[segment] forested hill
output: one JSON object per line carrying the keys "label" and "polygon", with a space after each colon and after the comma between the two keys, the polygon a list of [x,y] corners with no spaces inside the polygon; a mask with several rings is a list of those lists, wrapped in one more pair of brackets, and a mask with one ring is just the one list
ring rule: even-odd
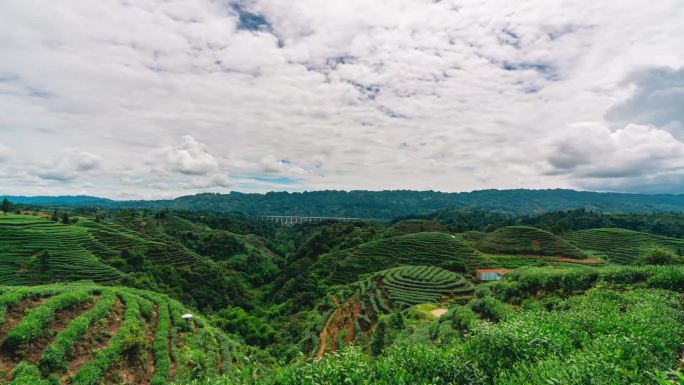
{"label": "forested hill", "polygon": [[44,198],[8,197],[12,202],[47,205],[81,205],[146,208],[167,208],[179,210],[200,210],[268,215],[337,216],[365,218],[391,218],[418,212],[424,212],[443,209],[482,209],[517,215],[524,215],[579,208],[609,212],[684,212],[684,195],[661,195],[587,192],[560,189],[538,190],[483,190],[459,193],[447,193],[428,191],[344,191],[282,192],[271,192],[264,194],[250,194],[235,192],[227,194],[215,194],[207,193],[180,197],[173,200],[143,201],[113,201],[92,197],[56,197]]}

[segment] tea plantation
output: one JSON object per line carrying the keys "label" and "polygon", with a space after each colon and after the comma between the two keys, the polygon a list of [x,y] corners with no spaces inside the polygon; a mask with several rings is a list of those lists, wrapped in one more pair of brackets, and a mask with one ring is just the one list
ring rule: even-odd
{"label": "tea plantation", "polygon": [[319,262],[322,270],[334,271],[328,278],[333,283],[350,283],[358,280],[359,275],[404,265],[428,265],[441,267],[451,270],[466,272],[477,268],[496,266],[494,262],[481,255],[463,241],[450,234],[435,232],[421,232],[418,233],[386,238],[363,244],[356,248],[323,256]]}
{"label": "tea plantation", "polygon": [[198,367],[207,368],[207,375],[215,375],[230,369],[238,355],[238,344],[221,331],[209,325],[205,319],[197,314],[186,320],[182,315],[189,312],[179,302],[152,292],[120,287],[111,287],[76,283],[71,285],[59,284],[44,286],[0,286],[0,375],[14,384],[39,384],[66,383],[78,385],[108,383],[166,384],[175,379],[189,378]]}
{"label": "tea plantation", "polygon": [[106,260],[119,257],[123,250],[142,253],[157,264],[164,265],[182,266],[195,263],[202,258],[179,245],[150,238],[112,222],[96,222],[90,219],[84,219],[74,224],[64,224],[36,216],[24,215],[1,215],[0,220],[0,284],[11,285],[31,284],[52,281],[73,281],[86,279],[98,282],[111,282],[120,278],[121,274],[117,269],[107,264]]}
{"label": "tea plantation", "polygon": [[470,240],[475,248],[482,252],[496,254],[507,254],[553,256],[557,256],[576,259],[586,258],[586,255],[577,247],[563,239],[549,232],[532,227],[522,226],[510,226],[497,229],[491,233],[481,234],[470,234],[470,237],[465,237]]}
{"label": "tea plantation", "polygon": [[684,250],[684,240],[622,229],[616,228],[600,228],[598,229],[590,229],[573,232],[565,236],[568,241],[580,248],[593,251],[602,256],[607,260],[613,263],[622,264],[631,264],[638,263],[640,259],[647,251],[657,248],[663,248],[668,249],[680,255]]}
{"label": "tea plantation", "polygon": [[325,350],[335,350],[354,342],[366,346],[369,340],[368,335],[375,326],[379,318],[384,314],[405,310],[412,306],[427,303],[452,302],[458,299],[462,301],[470,298],[473,291],[473,284],[461,275],[433,266],[402,266],[373,274],[366,279],[346,286],[328,296],[323,304],[318,307],[319,317],[311,326],[310,335],[311,343],[321,355]]}

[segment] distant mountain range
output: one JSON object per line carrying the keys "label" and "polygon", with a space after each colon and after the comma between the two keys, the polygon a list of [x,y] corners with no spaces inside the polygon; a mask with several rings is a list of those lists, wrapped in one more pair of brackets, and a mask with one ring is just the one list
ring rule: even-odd
{"label": "distant mountain range", "polygon": [[236,212],[254,215],[278,215],[331,216],[385,219],[415,213],[449,209],[481,209],[516,215],[522,215],[581,208],[606,212],[684,212],[684,194],[639,194],[586,192],[562,189],[533,190],[517,189],[513,190],[485,190],[457,193],[400,190],[392,191],[336,191],[332,190],[305,192],[271,192],[263,194],[232,192],[228,194],[205,193],[177,198],[172,200],[128,201],[119,201],[89,196],[26,197],[20,196],[7,196],[10,202],[46,206],[87,206],[133,208],[167,208],[177,210]]}

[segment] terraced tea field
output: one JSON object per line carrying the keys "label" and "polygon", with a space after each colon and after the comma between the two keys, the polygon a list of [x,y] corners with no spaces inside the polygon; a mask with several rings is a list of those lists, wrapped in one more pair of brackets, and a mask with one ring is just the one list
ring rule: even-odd
{"label": "terraced tea field", "polygon": [[602,228],[598,229],[592,229],[573,232],[564,237],[573,244],[583,249],[593,251],[598,255],[613,263],[627,265],[637,263],[642,256],[648,251],[655,248],[666,248],[671,250],[676,253],[681,254],[684,250],[684,240],[617,228]]}
{"label": "terraced tea field", "polygon": [[[92,280],[96,282],[112,282],[121,276],[120,272],[102,261],[111,258],[118,257],[124,249],[141,252],[156,263],[178,266],[196,263],[200,257],[181,246],[149,239],[140,234],[111,222],[101,223],[83,219],[76,224],[67,225],[53,222],[44,218],[26,215],[1,215],[0,220],[0,284],[9,285],[32,284],[49,281],[61,281]],[[41,262],[41,255],[47,251],[48,258]]]}
{"label": "terraced tea field", "polygon": [[[68,280],[90,279],[95,281],[104,282],[112,281],[120,277],[120,273],[115,269],[105,264],[86,247],[108,249],[100,243],[84,228],[77,226],[60,224],[36,217],[15,215],[0,216],[0,284],[25,284],[39,282],[43,280],[39,275],[49,276],[51,279]],[[49,267],[42,272],[38,256],[45,251],[49,252]]]}
{"label": "terraced tea field", "polygon": [[465,236],[477,250],[485,253],[523,255],[556,256],[577,259],[582,259],[587,257],[579,248],[563,239],[549,232],[532,227],[522,226],[510,226],[498,229],[490,233],[466,233]]}
{"label": "terraced tea field", "polygon": [[215,372],[225,371],[231,366],[237,344],[222,332],[212,327],[199,314],[187,322],[182,316],[187,310],[180,303],[165,296],[151,292],[119,287],[76,284],[23,287],[0,287],[0,375],[16,384],[48,385],[54,383],[66,383],[77,385],[113,384],[123,382],[141,384],[167,384],[175,378],[180,379],[189,375],[194,365],[201,365]]}
{"label": "terraced tea field", "polygon": [[[141,233],[115,223],[109,222],[103,222],[85,221],[78,225],[88,228],[92,236],[103,245],[107,245],[108,251],[101,251],[110,255],[119,255],[121,250],[125,249],[138,251],[143,253],[154,262],[160,264],[178,266],[193,264],[199,261],[201,257],[177,244],[170,243],[165,239],[152,236],[148,237]],[[99,251],[92,249],[95,252]]]}
{"label": "terraced tea field", "polygon": [[406,234],[424,232],[447,232],[447,230],[442,224],[438,222],[419,219],[412,219],[408,220],[401,221],[393,225],[393,228],[400,233]]}
{"label": "terraced tea field", "polygon": [[319,307],[320,315],[319,321],[311,327],[310,338],[319,358],[326,350],[334,350],[352,342],[367,345],[369,333],[381,315],[397,310],[404,310],[412,306],[427,303],[436,303],[444,301],[465,300],[471,297],[474,287],[464,276],[433,266],[403,266],[378,272],[363,280],[346,286],[342,289],[328,296],[324,305]]}
{"label": "terraced tea field", "polygon": [[409,265],[426,265],[437,266],[452,270],[461,271],[487,267],[496,267],[495,263],[484,257],[460,239],[449,234],[433,232],[423,232],[382,239],[366,243],[358,247],[337,253],[331,253],[321,257],[320,264],[326,266],[335,266],[334,269],[323,267],[326,271],[334,270],[328,279],[333,283],[350,283],[358,280],[361,274],[370,273],[393,267]]}

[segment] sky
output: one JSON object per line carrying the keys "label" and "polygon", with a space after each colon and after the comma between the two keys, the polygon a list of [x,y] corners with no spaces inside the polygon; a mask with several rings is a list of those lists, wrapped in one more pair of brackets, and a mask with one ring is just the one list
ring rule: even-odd
{"label": "sky", "polygon": [[337,189],[402,189],[460,191],[494,188],[571,188],[581,190],[665,193],[684,192],[684,4],[681,0],[634,1],[538,0],[505,1],[461,0],[252,0],[3,0],[0,4],[0,195],[51,195],[84,194],[120,199],[169,198],[201,192],[250,192]]}

